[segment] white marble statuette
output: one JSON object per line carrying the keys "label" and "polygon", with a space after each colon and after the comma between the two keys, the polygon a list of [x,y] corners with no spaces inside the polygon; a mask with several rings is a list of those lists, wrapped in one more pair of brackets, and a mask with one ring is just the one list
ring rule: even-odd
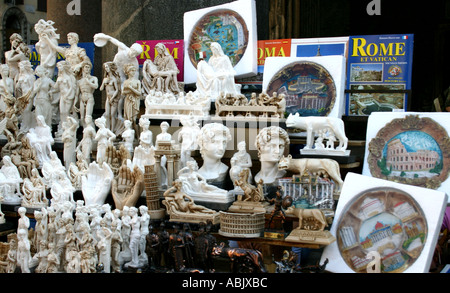
{"label": "white marble statuette", "polygon": [[[307,145],[301,151],[302,154],[318,154],[325,155],[346,156],[350,155],[350,151],[347,150],[348,144],[348,139],[345,133],[345,127],[344,123],[341,119],[333,117],[301,117],[297,112],[297,114],[289,116],[286,121],[286,127],[291,128],[298,129],[306,131],[307,139]],[[336,148],[335,142],[340,142]]]}
{"label": "white marble statuette", "polygon": [[57,56],[58,52],[55,48],[58,46],[58,40],[60,39],[60,35],[56,33],[57,29],[52,26],[56,23],[54,21],[41,19],[35,24],[34,28],[39,37],[39,41],[35,45],[37,52],[41,55],[40,62],[41,66],[47,71],[48,76],[52,78],[54,74],[57,60]]}
{"label": "white marble statuette", "polygon": [[37,157],[39,162],[39,166],[42,167],[46,161],[50,160],[50,154],[52,151],[52,145],[54,144],[54,140],[50,126],[47,125],[43,116],[36,116],[36,127],[31,129],[26,136],[29,140],[30,144],[36,151]]}
{"label": "white marble statuette", "polygon": [[114,177],[113,172],[109,166],[105,161],[101,164],[96,162],[92,162],[89,166],[86,175],[82,177],[82,192],[83,196],[86,206],[103,205],[109,193],[110,193],[112,181]]}

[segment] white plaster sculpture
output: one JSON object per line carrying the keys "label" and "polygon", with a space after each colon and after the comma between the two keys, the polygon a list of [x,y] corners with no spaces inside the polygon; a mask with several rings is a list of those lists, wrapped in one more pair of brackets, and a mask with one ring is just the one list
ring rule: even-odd
{"label": "white plaster sculpture", "polygon": [[4,199],[4,196],[0,194],[0,225],[5,224],[6,222],[5,218],[5,214],[3,213],[1,209],[1,205]]}
{"label": "white plaster sculpture", "polygon": [[246,148],[246,143],[247,142],[243,141],[238,144],[238,152],[234,154],[230,161],[231,166],[230,171],[230,177],[235,187],[234,191],[243,191],[238,185],[237,187],[235,183],[240,177],[240,175],[243,170],[249,170],[248,177],[248,183],[251,184],[253,180],[253,177],[251,173],[251,169],[253,165],[252,160],[250,154],[247,153]]}
{"label": "white plaster sculpture", "polygon": [[121,227],[118,221],[113,221],[111,224],[111,229],[112,233],[111,238],[111,268],[112,272],[117,273],[115,272],[120,272],[120,258],[119,258],[121,247],[123,240],[121,233]]}
{"label": "white plaster sculpture", "polygon": [[72,163],[74,162],[70,163],[69,168],[67,171],[67,175],[73,186],[76,191],[81,190],[82,184],[82,177],[86,175],[88,170],[87,168],[85,169],[80,170],[76,163]]}
{"label": "white plaster sculpture", "polygon": [[31,244],[28,238],[28,230],[23,229],[19,229],[17,233],[18,244],[17,255],[17,266],[20,267],[22,273],[31,273],[30,269],[31,259],[32,261],[31,252]]}
{"label": "white plaster sculpture", "polygon": [[82,177],[82,192],[86,206],[103,205],[111,189],[111,185],[114,175],[111,169],[107,163],[99,164],[93,161],[89,166],[88,170],[86,175]]}
{"label": "white plaster sculpture", "polygon": [[196,85],[197,87],[196,94],[200,96],[207,96],[214,100],[222,93],[236,95],[240,93],[236,85],[235,80],[236,71],[234,69],[229,57],[225,55],[219,43],[215,42],[210,44],[212,55],[208,62],[203,60],[198,63],[197,68],[197,81]]}
{"label": "white plaster sculpture", "polygon": [[36,77],[38,77],[34,84],[33,92],[35,112],[36,117],[43,116],[45,121],[45,125],[52,125],[53,107],[52,105],[53,103],[51,91],[55,83],[50,77],[46,69],[42,66],[38,65],[35,70]]}
{"label": "white plaster sculpture", "polygon": [[209,185],[207,181],[199,172],[198,166],[196,161],[192,160],[187,162],[186,167],[182,169],[178,172],[178,179],[181,183],[181,191],[183,192],[195,201],[205,203],[205,204],[210,203],[228,204],[234,200],[234,197],[229,195],[227,191],[210,184]]}
{"label": "white plaster sculpture", "polygon": [[14,96],[14,81],[13,79],[9,77],[10,73],[9,66],[6,64],[1,64],[0,67],[0,77],[1,75],[0,84],[0,110],[2,111],[6,111],[6,102],[5,100],[7,97]]}
{"label": "white plaster sculpture", "polygon": [[30,61],[25,59],[18,64],[19,71],[14,80],[15,84],[15,97],[21,97],[31,92],[30,99],[27,105],[20,118],[21,126],[21,131],[25,133],[33,126],[34,119],[35,119],[32,112],[34,103],[34,94],[33,96],[34,85],[36,81],[36,77]]}
{"label": "white plaster sculpture", "polygon": [[116,63],[112,62],[107,62],[103,64],[103,69],[104,73],[102,83],[100,87],[100,91],[105,91],[106,93],[105,109],[106,127],[110,129],[115,132],[117,123],[119,118],[123,120],[123,110],[119,112],[119,103],[122,103],[121,109],[123,109],[123,99],[121,93],[122,83],[118,68]]}
{"label": "white plaster sculpture", "polygon": [[59,103],[60,121],[58,133],[62,132],[62,123],[66,121],[68,116],[72,115],[76,115],[79,109],[75,109],[79,99],[78,94],[79,94],[79,90],[76,79],[72,72],[70,64],[66,61],[61,61],[57,63],[58,71],[58,77],[55,83],[51,92],[54,93],[59,92],[60,96]]}
{"label": "white plaster sculpture", "polygon": [[77,154],[77,158],[78,158],[78,154],[81,154],[79,158],[83,160],[88,164],[90,164],[92,151],[95,143],[95,139],[97,134],[93,120],[92,116],[85,116],[83,134],[82,140],[79,143],[76,150]]}
{"label": "white plaster sculpture", "polygon": [[344,183],[341,176],[339,163],[337,161],[330,159],[293,159],[291,154],[288,156],[282,158],[279,163],[279,169],[282,170],[290,171],[297,175],[302,176],[308,171],[311,175],[327,176],[334,181],[336,185],[335,192],[339,193]]}
{"label": "white plaster sculpture", "polygon": [[143,92],[146,96],[152,90],[164,93],[171,93],[178,94],[180,91],[177,76],[179,72],[173,56],[168,51],[166,47],[163,43],[158,43],[155,47],[155,49],[158,53],[153,62],[149,59],[146,60],[143,66],[143,78],[142,82],[143,88]]}
{"label": "white plaster sculpture", "polygon": [[22,199],[21,206],[28,208],[34,208],[32,209],[40,208],[48,206],[48,201],[46,197],[46,190],[45,185],[35,185],[29,178],[25,178],[23,182],[22,188],[22,192],[23,196]]}
{"label": "white plaster sculpture", "polygon": [[[108,35],[101,33],[97,33],[99,34],[94,35],[94,41],[95,45],[99,47],[103,47],[109,42],[116,46],[118,50],[113,61],[115,62],[120,70],[120,75],[123,82],[127,78],[125,72],[125,66],[129,64],[133,64],[138,69],[139,65],[137,58],[142,52],[143,50],[141,45],[137,43],[134,44],[130,47],[126,46],[125,44],[114,38]],[[139,72],[135,72],[136,79],[139,79]]]}
{"label": "white plaster sculpture", "polygon": [[35,44],[36,50],[41,57],[40,62],[41,66],[45,68],[47,72],[49,77],[53,77],[55,70],[57,59],[57,51],[55,50],[55,46],[58,46],[58,40],[60,39],[60,35],[56,33],[56,29],[52,26],[56,23],[50,20],[46,21],[42,19],[35,24],[34,28],[39,37],[39,41]]}
{"label": "white plaster sculpture", "polygon": [[132,127],[132,122],[128,120],[125,120],[124,123],[125,131],[121,134],[123,141],[124,145],[131,155],[134,151],[135,131]]}
{"label": "white plaster sculpture", "polygon": [[37,157],[39,162],[39,166],[42,167],[46,161],[50,160],[50,154],[52,151],[52,145],[54,144],[54,140],[50,126],[46,124],[44,116],[40,115],[36,117],[36,127],[31,129],[27,135],[31,146],[36,150]]}
{"label": "white plaster sculpture", "polygon": [[127,64],[124,69],[127,79],[123,82],[122,93],[124,97],[124,119],[132,122],[133,128],[137,129],[136,128],[136,121],[138,117],[140,110],[140,102],[142,97],[141,88],[141,83],[139,79],[135,77],[135,73],[139,70],[137,66],[131,64]]}
{"label": "white plaster sculpture", "polygon": [[55,151],[51,151],[48,160],[44,162],[44,163],[41,170],[42,170],[43,177],[45,180],[47,185],[51,187],[54,181],[62,174],[59,173],[66,173],[66,170],[58,156],[56,152]]}
{"label": "white plaster sculpture", "polygon": [[43,38],[51,48],[64,56],[66,61],[69,63],[72,69],[74,75],[78,80],[81,76],[82,68],[83,67],[82,63],[86,61],[90,62],[90,60],[86,53],[85,49],[78,46],[79,38],[77,33],[72,32],[67,34],[67,38],[69,47],[65,47],[59,46],[50,40],[47,35],[43,37]]}
{"label": "white plaster sculpture", "polygon": [[104,268],[104,273],[110,273],[111,271],[111,242],[112,232],[108,226],[106,224],[104,220],[102,220],[101,223],[101,229],[100,238],[97,244],[98,254],[99,254],[98,258],[99,264],[103,264]]}
{"label": "white plaster sculpture", "polygon": [[96,159],[97,163],[101,165],[106,159],[106,152],[108,145],[113,143],[116,138],[116,136],[110,129],[106,128],[106,118],[102,116],[102,117],[99,118],[95,120],[95,125],[99,128],[97,131],[95,139],[97,142],[97,154]]}
{"label": "white plaster sculpture", "polygon": [[4,156],[2,160],[3,165],[0,171],[0,193],[4,196],[3,203],[11,205],[17,205],[21,203],[22,199],[21,190],[20,186],[23,182],[23,181],[17,168],[12,162],[10,156]]}
{"label": "white plaster sculpture", "polygon": [[178,135],[178,141],[181,146],[180,168],[184,168],[188,161],[192,160],[191,156],[192,152],[198,149],[198,142],[197,140],[201,130],[198,123],[198,119],[191,115],[181,116],[180,121],[183,126],[180,131]]}
{"label": "white plaster sculpture", "polygon": [[136,268],[142,267],[142,264],[140,264],[139,259],[139,255],[140,233],[140,227],[141,223],[139,219],[138,210],[136,207],[130,207],[129,212],[131,218],[130,223],[131,227],[130,240],[129,246],[131,253],[131,261],[125,264],[125,267],[129,267]]}
{"label": "white plaster sculpture", "polygon": [[[117,47],[117,52],[115,56],[113,61],[117,66],[120,77],[120,83],[122,88],[124,83],[127,78],[127,74],[125,72],[125,67],[131,63],[137,69],[139,68],[139,63],[136,57],[142,54],[143,50],[141,44],[135,43],[129,47],[122,42],[108,35],[101,33],[97,33],[99,34],[94,35],[94,44],[99,47],[103,47],[109,42]],[[119,117],[123,117],[124,107],[124,100],[120,99],[119,101],[118,108]],[[134,78],[139,81],[139,71],[137,70],[134,73]]]}
{"label": "white plaster sculpture", "polygon": [[220,123],[213,123],[205,125],[201,130],[201,132],[198,138],[198,143],[203,161],[203,165],[197,172],[210,182],[222,182],[225,180],[228,170],[228,166],[221,162],[226,150],[227,145],[232,138],[229,128]]}
{"label": "white plaster sculpture", "polygon": [[24,41],[22,36],[14,32],[9,38],[11,46],[11,49],[5,53],[5,63],[9,66],[10,70],[10,76],[14,81],[19,72],[19,66],[20,62],[24,61],[29,60],[30,55],[31,51],[27,45]]}
{"label": "white plaster sculpture", "polygon": [[99,86],[97,77],[91,75],[92,65],[90,61],[85,61],[81,64],[82,66],[81,70],[82,76],[78,81],[78,85],[80,94],[80,105],[79,109],[80,113],[80,119],[82,122],[83,127],[86,116],[92,116],[95,104],[94,95],[95,90],[98,89]]}
{"label": "white plaster sculpture", "polygon": [[76,154],[77,140],[76,136],[79,126],[79,122],[74,118],[69,116],[63,124],[63,128],[62,141],[64,145],[64,165],[66,168],[68,170],[71,163],[76,163]]}
{"label": "white plaster sculpture", "polygon": [[136,147],[134,151],[133,162],[133,166],[138,166],[144,174],[145,171],[145,166],[151,166],[155,165],[156,160],[155,159],[155,148],[153,145],[153,134],[151,130],[149,130],[150,123],[149,119],[141,118],[139,124],[141,128],[141,132],[139,140],[139,146]]}
{"label": "white plaster sculpture", "polygon": [[139,208],[139,212],[141,216],[139,217],[140,223],[141,221],[140,228],[140,232],[139,253],[139,260],[140,264],[144,265],[144,266],[148,264],[148,257],[146,251],[146,245],[147,241],[146,238],[149,233],[150,216],[148,212],[148,207],[145,205],[141,205]]}
{"label": "white plaster sculpture", "polygon": [[66,204],[70,204],[70,206],[74,206],[75,202],[73,197],[75,190],[70,180],[67,176],[65,170],[59,170],[53,173],[50,187],[51,201],[50,206],[57,210],[62,207]]}
{"label": "white plaster sculpture", "polygon": [[271,97],[267,95],[267,93],[263,92],[258,96],[253,92],[249,101],[244,94],[236,95],[221,93],[215,102],[216,108],[216,117],[220,117],[222,116],[234,118],[239,117],[245,119],[251,118],[266,119],[283,119],[286,108],[286,102],[285,95],[282,94],[278,95],[275,91]]}
{"label": "white plaster sculpture", "polygon": [[254,179],[256,183],[263,179],[264,184],[272,184],[285,175],[286,171],[282,170],[279,170],[278,165],[281,158],[283,157],[286,147],[290,145],[290,141],[288,133],[283,129],[277,126],[273,126],[262,129],[256,138],[255,145],[258,151],[258,156],[261,163],[261,170],[255,175]]}
{"label": "white plaster sculpture", "polygon": [[[294,115],[291,114],[286,121],[286,127],[291,128],[300,129],[306,131],[307,137],[307,144],[301,152],[304,154],[324,154],[346,156],[350,155],[350,151],[347,151],[348,143],[348,139],[345,133],[345,127],[344,123],[341,119],[333,117],[301,117],[298,113]],[[339,140],[339,145],[335,148],[334,142]],[[329,139],[330,143],[325,146],[324,141]],[[315,137],[319,137],[316,142]]]}

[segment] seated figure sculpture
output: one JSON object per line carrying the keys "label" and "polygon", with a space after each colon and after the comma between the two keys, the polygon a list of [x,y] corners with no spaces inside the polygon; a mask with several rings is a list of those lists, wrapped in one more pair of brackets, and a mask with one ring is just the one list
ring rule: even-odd
{"label": "seated figure sculpture", "polygon": [[203,60],[198,63],[197,68],[197,89],[195,93],[200,96],[208,96],[214,101],[221,93],[230,94],[237,96],[239,93],[238,89],[235,83],[235,78],[236,72],[233,67],[229,57],[225,55],[219,43],[215,42],[210,44],[212,55],[208,62]]}
{"label": "seated figure sculpture", "polygon": [[36,151],[37,158],[39,162],[39,167],[43,167],[44,163],[50,159],[50,154],[52,150],[52,145],[54,144],[54,140],[51,129],[45,122],[45,117],[38,115],[36,119],[37,124],[35,128],[30,129],[29,133],[27,134],[30,144]]}
{"label": "seated figure sculpture", "polygon": [[166,47],[163,43],[159,43],[154,47],[159,54],[154,58],[154,62],[147,58],[143,66],[143,78],[142,82],[143,88],[143,94],[148,95],[152,89],[163,93],[171,93],[178,94],[180,91],[178,84],[177,75],[179,74],[179,70],[172,55],[168,51]]}
{"label": "seated figure sculpture", "polygon": [[3,165],[0,171],[0,195],[3,195],[4,198],[3,203],[12,205],[16,204],[20,204],[22,199],[20,186],[23,182],[23,181],[17,168],[12,162],[10,156],[5,156],[2,161]]}

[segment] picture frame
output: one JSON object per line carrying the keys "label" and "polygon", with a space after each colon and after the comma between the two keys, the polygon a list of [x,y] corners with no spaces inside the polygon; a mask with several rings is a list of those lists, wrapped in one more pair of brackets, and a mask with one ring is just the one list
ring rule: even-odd
{"label": "picture frame", "polygon": [[448,135],[450,116],[446,113],[426,113],[410,112],[400,113],[377,112],[369,116],[366,139],[366,149],[362,174],[364,175],[397,182],[446,192],[450,187],[450,139]]}
{"label": "picture frame", "polygon": [[211,42],[218,42],[221,46],[225,54],[229,56],[236,72],[236,78],[242,78],[256,75],[258,71],[257,60],[258,40],[257,36],[256,7],[255,0],[240,0],[229,3],[205,8],[197,10],[189,11],[184,14],[184,41],[185,45],[184,80],[185,84],[194,84],[197,80],[197,72],[196,67],[198,62],[202,59],[208,61],[211,55],[210,50],[210,46]]}
{"label": "picture frame", "polygon": [[367,272],[367,268],[371,260],[370,253],[378,252],[380,256],[380,268],[382,273],[428,273],[434,253],[448,199],[447,194],[443,192],[394,182],[353,173],[347,173],[340,198],[337,206],[334,220],[330,230],[331,234],[336,236],[336,241],[325,248],[321,257],[321,263],[328,259],[327,271],[338,273],[362,273]]}

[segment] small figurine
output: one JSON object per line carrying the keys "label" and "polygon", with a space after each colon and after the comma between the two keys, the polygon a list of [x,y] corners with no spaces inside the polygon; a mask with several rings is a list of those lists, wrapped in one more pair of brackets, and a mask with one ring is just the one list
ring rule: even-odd
{"label": "small figurine", "polygon": [[113,143],[113,142],[116,138],[116,136],[110,129],[106,128],[106,118],[102,116],[102,117],[99,118],[95,120],[95,125],[99,128],[97,131],[95,139],[97,142],[97,153],[96,160],[98,164],[102,164],[106,159],[106,152],[108,145]]}
{"label": "small figurine", "polygon": [[198,119],[191,115],[185,115],[180,118],[180,121],[183,126],[180,131],[178,135],[178,142],[180,143],[181,147],[180,168],[184,168],[189,160],[193,160],[191,156],[192,152],[198,149],[198,143],[197,141],[200,134],[201,130],[198,124]]}
{"label": "small figurine", "polygon": [[36,119],[37,124],[35,128],[30,129],[29,133],[27,135],[31,145],[36,151],[37,156],[39,163],[39,167],[43,167],[44,163],[50,159],[50,154],[52,151],[52,145],[54,144],[54,140],[50,126],[46,124],[44,116],[38,115]]}
{"label": "small figurine", "polygon": [[67,170],[69,169],[71,163],[76,163],[76,149],[77,143],[76,134],[79,127],[78,121],[72,117],[68,116],[67,121],[63,123],[63,128],[62,141],[64,144],[64,164]]}
{"label": "small figurine", "polygon": [[[314,151],[314,153],[341,155],[349,155],[349,151],[347,151],[348,143],[348,139],[345,133],[345,127],[344,123],[341,119],[333,117],[301,117],[297,112],[297,114],[289,116],[286,121],[286,127],[291,128],[300,129],[306,131],[307,135],[307,143],[303,150],[303,153]],[[319,135],[320,131],[329,133],[329,136],[331,140],[329,147],[333,144],[333,148],[324,149],[323,147],[314,149],[315,136]],[[336,138],[339,142],[338,148],[334,148],[334,142]]]}
{"label": "small figurine", "polygon": [[45,124],[50,126],[52,125],[53,107],[53,103],[51,90],[55,83],[49,76],[47,70],[42,66],[38,65],[35,70],[35,73],[38,78],[35,80],[32,96],[34,100],[35,113],[36,117],[43,116],[45,121]]}
{"label": "small figurine", "polygon": [[178,84],[177,75],[179,74],[179,70],[172,55],[168,51],[166,47],[163,43],[158,43],[155,47],[155,49],[158,53],[153,62],[149,59],[147,59],[143,66],[143,92],[146,97],[149,94],[151,90],[159,91],[164,93],[168,93],[168,92],[176,94],[180,92]]}
{"label": "small figurine", "polygon": [[39,37],[39,41],[35,44],[36,50],[41,57],[40,64],[46,69],[48,76],[52,78],[54,74],[57,60],[57,52],[54,48],[58,46],[58,40],[60,39],[60,35],[56,33],[56,29],[52,26],[56,23],[50,20],[47,21],[43,19],[41,19],[35,24],[34,28]]}
{"label": "small figurine", "polygon": [[140,109],[140,101],[142,96],[141,89],[141,84],[140,80],[135,78],[135,74],[138,68],[131,64],[127,64],[124,69],[127,76],[127,79],[123,82],[122,93],[124,96],[124,119],[131,121],[134,129],[137,130],[136,123]]}
{"label": "small figurine", "polygon": [[73,74],[70,64],[66,61],[61,61],[57,64],[58,72],[58,76],[56,81],[51,91],[52,94],[59,92],[60,97],[59,102],[60,123],[56,137],[60,137],[63,130],[62,127],[62,123],[64,123],[70,115],[76,115],[77,110],[76,106],[78,103],[79,97],[79,90],[75,76]]}
{"label": "small figurine", "polygon": [[130,153],[131,155],[134,151],[135,131],[132,127],[132,122],[128,120],[125,120],[124,123],[125,130],[121,135],[124,141],[124,145]]}
{"label": "small figurine", "polygon": [[289,197],[283,198],[284,194],[284,193],[281,186],[279,186],[277,191],[276,193],[276,197],[272,199],[268,199],[268,203],[274,204],[274,208],[272,212],[271,211],[271,216],[267,225],[267,226],[270,230],[271,224],[272,222],[275,217],[281,217],[282,224],[284,224],[286,218],[286,214],[284,210],[288,208],[292,205],[292,199],[290,203],[289,201]]}
{"label": "small figurine", "polygon": [[94,93],[98,86],[98,78],[91,75],[92,66],[91,62],[87,60],[88,61],[83,61],[81,69],[82,77],[78,80],[78,84],[80,95],[80,120],[82,121],[82,125],[85,126],[84,123],[86,116],[92,116],[93,111],[95,102],[94,97]]}
{"label": "small figurine", "polygon": [[[251,183],[253,180],[250,168],[252,167],[253,163],[250,155],[246,151],[246,144],[244,140],[238,144],[238,152],[234,154],[230,161],[231,166],[230,171],[230,178],[234,184],[238,179],[240,175],[243,170],[248,170],[247,183]],[[241,187],[235,185],[235,191],[243,191],[238,189]]]}
{"label": "small figurine", "polygon": [[231,263],[231,273],[265,273],[267,272],[266,268],[264,264],[263,257],[260,251],[256,250],[247,249],[241,248],[233,248],[225,247],[225,243],[221,243],[220,245],[214,247],[212,253],[215,256],[224,257],[230,259]]}
{"label": "small figurine", "polygon": [[334,181],[337,186],[335,190],[336,193],[339,193],[344,183],[341,177],[340,168],[339,163],[332,159],[293,159],[291,154],[287,157],[283,157],[279,162],[279,166],[278,167],[280,170],[291,171],[295,174],[302,176],[307,171],[313,174],[325,174]]}
{"label": "small figurine", "polygon": [[119,103],[123,104],[123,101],[121,93],[121,81],[120,77],[116,63],[112,62],[107,62],[103,64],[104,74],[102,84],[100,87],[100,91],[106,91],[105,112],[106,123],[106,127],[110,129],[114,132],[116,131],[116,126],[118,123],[118,119],[123,117],[122,113],[118,111],[119,107]]}
{"label": "small figurine", "polygon": [[[97,133],[95,129],[95,124],[94,124],[92,116],[87,115],[85,118],[84,123],[83,135],[82,139],[79,143],[76,150],[77,154],[77,161],[82,160],[87,164],[91,164],[91,155],[93,148],[94,143]],[[80,154],[80,158],[78,158],[78,154]]]}
{"label": "small figurine", "polygon": [[10,76],[14,81],[19,73],[19,65],[22,61],[26,61],[30,59],[31,50],[24,41],[22,36],[16,33],[14,33],[10,36],[9,40],[11,44],[11,50],[6,52],[5,53],[5,60],[10,69]]}
{"label": "small figurine", "polygon": [[215,211],[195,204],[193,199],[182,191],[182,182],[178,180],[173,182],[173,186],[167,190],[164,194],[164,198],[163,203],[166,207],[168,213],[173,221],[177,220],[182,219],[187,222],[200,222],[205,221],[209,219],[216,221],[219,214]]}

